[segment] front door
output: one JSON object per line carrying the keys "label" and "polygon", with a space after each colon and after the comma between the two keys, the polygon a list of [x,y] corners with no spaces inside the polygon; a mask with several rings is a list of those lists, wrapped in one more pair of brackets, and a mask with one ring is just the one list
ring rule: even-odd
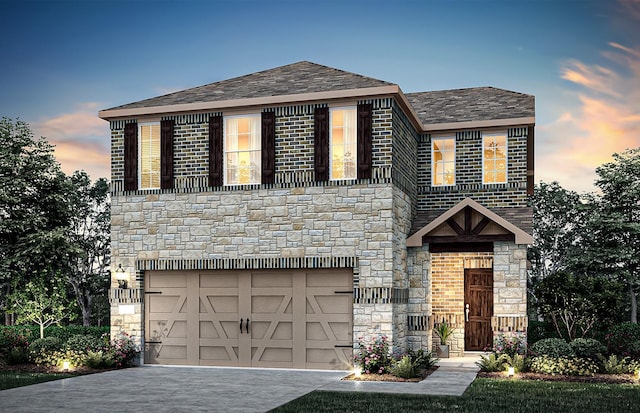
{"label": "front door", "polygon": [[472,351],[479,351],[491,346],[493,339],[491,324],[491,318],[493,314],[493,269],[465,269],[465,350]]}

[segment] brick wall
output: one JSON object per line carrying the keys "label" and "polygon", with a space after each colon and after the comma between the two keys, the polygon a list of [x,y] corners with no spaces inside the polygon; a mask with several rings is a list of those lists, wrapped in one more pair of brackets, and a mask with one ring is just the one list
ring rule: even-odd
{"label": "brick wall", "polygon": [[450,208],[468,196],[489,208],[520,207],[526,207],[528,201],[526,187],[526,167],[527,127],[504,129],[508,136],[508,183],[486,185],[482,184],[482,131],[451,132],[448,136],[455,137],[456,141],[456,185],[452,186],[436,187],[431,187],[431,138],[436,135],[425,134],[420,136],[418,150],[418,211],[424,211],[434,209],[446,209]]}

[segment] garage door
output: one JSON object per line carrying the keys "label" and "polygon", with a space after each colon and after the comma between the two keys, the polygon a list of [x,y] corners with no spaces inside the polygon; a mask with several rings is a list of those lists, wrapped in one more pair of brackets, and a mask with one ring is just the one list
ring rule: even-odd
{"label": "garage door", "polygon": [[158,364],[274,367],[293,368],[348,369],[352,364],[352,276],[350,270],[301,270],[295,271],[265,270],[261,271],[154,271],[145,273],[145,363]]}

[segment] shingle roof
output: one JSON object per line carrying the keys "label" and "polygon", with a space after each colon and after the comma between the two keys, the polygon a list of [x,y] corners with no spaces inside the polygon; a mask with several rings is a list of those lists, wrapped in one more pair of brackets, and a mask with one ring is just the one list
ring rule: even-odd
{"label": "shingle roof", "polygon": [[[532,219],[533,211],[531,207],[522,207],[518,208],[487,208],[512,224],[516,226],[528,234],[533,234],[533,224]],[[420,211],[412,222],[412,226],[409,235],[413,235],[447,211],[446,209],[442,209],[438,210]]]}
{"label": "shingle roof", "polygon": [[165,106],[170,105],[264,97],[344,90],[394,85],[388,82],[337,69],[306,61],[295,63],[209,84],[108,109],[126,109]]}
{"label": "shingle roof", "polygon": [[535,117],[535,96],[491,87],[472,88],[412,93],[404,94],[417,114],[422,124],[434,124],[471,121],[505,119],[527,117]]}

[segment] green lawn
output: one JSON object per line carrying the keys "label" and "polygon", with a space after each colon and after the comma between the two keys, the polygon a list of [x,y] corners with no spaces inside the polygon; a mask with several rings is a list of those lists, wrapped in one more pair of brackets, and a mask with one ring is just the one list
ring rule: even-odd
{"label": "green lawn", "polygon": [[497,380],[480,378],[475,380],[462,397],[445,396],[426,396],[352,392],[330,392],[316,391],[271,411],[276,413],[291,412],[318,412],[322,411],[343,412],[428,412],[433,413],[444,412],[489,412],[493,413],[506,412],[512,413],[595,412],[640,412],[640,384],[603,384],[556,382],[544,382],[517,380]]}
{"label": "green lawn", "polygon": [[32,373],[22,372],[0,371],[0,390],[2,390],[34,384],[76,376],[75,374],[65,373]]}

